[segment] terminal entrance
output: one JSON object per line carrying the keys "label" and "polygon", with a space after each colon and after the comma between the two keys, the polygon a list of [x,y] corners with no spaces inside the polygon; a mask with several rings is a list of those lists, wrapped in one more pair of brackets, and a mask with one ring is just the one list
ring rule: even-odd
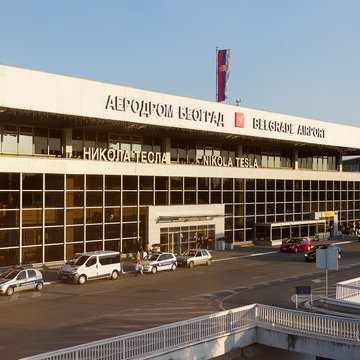
{"label": "terminal entrance", "polygon": [[169,227],[160,227],[160,242],[159,246],[161,251],[166,251],[171,252],[176,254],[180,254],[189,249],[199,248],[214,249],[215,235],[215,224],[204,224],[200,225],[189,226]]}

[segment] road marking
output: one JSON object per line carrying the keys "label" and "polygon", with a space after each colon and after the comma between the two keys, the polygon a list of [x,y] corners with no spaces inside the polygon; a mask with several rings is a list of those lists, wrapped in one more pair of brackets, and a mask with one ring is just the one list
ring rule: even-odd
{"label": "road marking", "polygon": [[315,279],[310,281],[313,281],[311,282],[318,283],[325,282],[325,280],[321,279]]}
{"label": "road marking", "polygon": [[218,259],[214,259],[211,261],[216,262],[225,261],[237,259],[249,257],[252,257],[266,255],[280,252],[278,251],[270,251],[268,252],[258,253],[246,255],[236,256],[228,258]]}

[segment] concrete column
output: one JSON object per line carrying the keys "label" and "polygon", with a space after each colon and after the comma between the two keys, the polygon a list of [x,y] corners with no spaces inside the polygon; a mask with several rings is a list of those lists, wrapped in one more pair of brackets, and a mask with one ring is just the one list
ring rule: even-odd
{"label": "concrete column", "polygon": [[238,157],[242,157],[243,153],[243,146],[242,144],[238,144],[236,150],[236,156]]}
{"label": "concrete column", "polygon": [[342,160],[342,156],[341,155],[337,155],[338,169],[339,172],[342,172],[343,170]]}
{"label": "concrete column", "polygon": [[162,148],[164,149],[161,151],[166,152],[170,152],[171,146],[171,139],[170,137],[167,137],[163,138]]}
{"label": "concrete column", "polygon": [[298,150],[294,150],[293,153],[294,165],[294,169],[297,170],[298,170],[299,166],[298,167],[299,163],[298,154]]}

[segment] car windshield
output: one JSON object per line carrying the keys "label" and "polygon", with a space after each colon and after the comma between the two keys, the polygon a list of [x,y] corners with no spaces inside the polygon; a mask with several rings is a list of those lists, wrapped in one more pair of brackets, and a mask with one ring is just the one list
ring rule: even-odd
{"label": "car windshield", "polygon": [[155,261],[158,259],[159,255],[160,254],[151,254],[147,256],[144,258],[144,260]]}
{"label": "car windshield", "polygon": [[8,279],[12,279],[16,278],[16,277],[19,273],[21,271],[17,270],[12,270],[14,271],[10,271],[5,274],[5,276],[3,276],[3,278]]}
{"label": "car windshield", "polygon": [[10,271],[6,271],[0,274],[0,278],[4,278],[9,272],[10,274]]}
{"label": "car windshield", "polygon": [[196,250],[188,250],[183,253],[184,256],[188,256],[192,257],[196,255]]}
{"label": "car windshield", "polygon": [[297,243],[300,241],[297,239],[290,239],[286,242],[289,243]]}
{"label": "car windshield", "polygon": [[67,264],[72,265],[80,266],[84,264],[89,257],[90,256],[85,255],[81,256],[82,255],[75,255],[75,256],[67,261]]}

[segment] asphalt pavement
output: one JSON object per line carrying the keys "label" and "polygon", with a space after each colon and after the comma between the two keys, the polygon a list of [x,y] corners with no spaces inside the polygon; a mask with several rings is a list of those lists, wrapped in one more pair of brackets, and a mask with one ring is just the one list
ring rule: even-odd
{"label": "asphalt pavement", "polygon": [[[264,255],[266,253],[271,253],[279,251],[280,246],[269,246],[253,245],[252,242],[247,242],[242,244],[234,246],[233,249],[217,250],[209,250],[213,258],[213,262],[224,261],[243,257]],[[44,278],[45,283],[54,283],[58,281],[58,271],[61,265],[55,265],[50,267],[46,266],[40,268]],[[122,264],[122,275],[130,274],[135,271],[135,263],[133,257],[123,256],[121,260]],[[344,236],[339,236],[328,241],[332,243],[340,243],[350,241],[357,241],[359,236],[350,236],[346,235]],[[317,244],[319,242],[313,242],[313,244]]]}

